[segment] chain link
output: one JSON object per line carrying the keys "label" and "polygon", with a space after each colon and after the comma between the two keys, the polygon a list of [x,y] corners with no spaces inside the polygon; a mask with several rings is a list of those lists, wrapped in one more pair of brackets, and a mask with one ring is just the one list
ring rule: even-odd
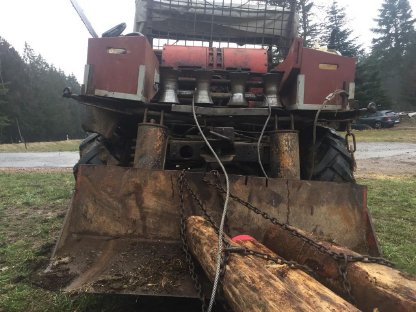
{"label": "chain link", "polygon": [[348,279],[347,274],[348,258],[346,254],[343,254],[344,258],[344,260],[339,260],[338,265],[338,271],[339,275],[341,278],[341,282],[343,286],[344,290],[347,295],[350,302],[355,303],[355,299],[352,295],[351,290],[351,285]]}
{"label": "chain link", "polygon": [[[355,135],[352,131],[351,126],[351,122],[348,122],[347,127],[347,133],[345,136],[345,141],[347,149],[347,150],[350,154],[352,159],[352,165],[351,169],[354,171],[355,171],[357,167],[354,153],[356,152],[356,139]],[[351,145],[350,138],[352,138],[352,143]]]}
{"label": "chain link", "polygon": [[[347,277],[347,267],[349,263],[354,262],[375,263],[391,267],[394,265],[391,262],[385,259],[379,257],[365,256],[361,255],[357,256],[349,255],[342,253],[337,253],[320,244],[299,232],[286,223],[279,222],[275,217],[271,217],[268,213],[261,210],[253,205],[230,193],[230,198],[257,214],[262,216],[265,219],[287,231],[293,236],[301,239],[305,243],[313,247],[321,253],[326,254],[333,258],[338,264],[338,269],[342,284],[345,292],[353,304],[355,300],[351,293],[351,285]],[[309,273],[315,273],[309,267],[301,265],[293,261],[289,262],[283,259],[277,258],[279,259],[270,259],[270,260],[279,264],[287,264],[289,267],[301,269]],[[219,183],[213,183],[204,176],[203,181],[207,184],[217,189],[221,193],[225,193],[225,191]],[[270,255],[260,254],[254,251],[246,251],[247,253],[260,256],[268,261],[269,259]],[[214,176],[219,175],[218,172],[213,172]]]}
{"label": "chain link", "polygon": [[[349,122],[347,126],[347,132],[345,136],[346,143],[348,152],[352,154],[356,152],[356,138],[354,133],[352,132],[351,123]],[[352,142],[350,142],[350,137],[352,140]]]}
{"label": "chain link", "polygon": [[180,235],[182,243],[182,249],[185,255],[186,260],[190,276],[194,284],[195,289],[201,301],[201,310],[202,312],[206,311],[206,299],[203,292],[202,285],[196,272],[195,268],[195,264],[189,249],[186,233],[186,214],[184,202],[184,187],[185,171],[183,170],[178,178],[179,191],[180,203]]}
{"label": "chain link", "polygon": [[[312,273],[313,271],[309,268],[307,266],[301,265],[293,261],[288,261],[280,257],[271,257],[270,255],[242,247],[232,247],[228,241],[224,239],[224,253],[227,254],[235,252],[246,254],[259,257],[265,259],[265,260],[274,262],[281,265],[284,264],[288,265],[291,268],[297,268]],[[200,199],[195,193],[189,185],[188,181],[186,179],[184,175],[181,181],[182,185],[184,186],[189,193],[194,201],[195,201],[202,212],[204,216],[207,220],[213,227],[216,233],[218,234],[218,227],[214,219],[210,215]],[[225,267],[227,256],[222,257],[222,267]],[[218,186],[220,182],[219,178],[219,174],[216,170],[214,175],[217,179]],[[203,180],[207,181],[204,176]],[[266,213],[265,215],[270,218]]]}
{"label": "chain link", "polygon": [[[293,236],[297,237],[309,245],[317,249],[320,253],[326,254],[330,256],[334,259],[338,261],[343,260],[347,257],[348,262],[355,262],[376,263],[392,267],[394,265],[387,260],[379,257],[375,257],[363,255],[356,256],[350,255],[346,255],[342,253],[338,253],[333,251],[299,232],[288,224],[280,222],[275,217],[271,217],[268,213],[261,210],[250,203],[245,201],[238,197],[230,193],[230,198],[257,214],[268,220],[273,224],[278,226],[287,231]],[[225,191],[219,183],[213,183],[204,177],[203,180],[206,184],[216,188],[220,193],[225,193]],[[219,173],[213,172],[214,175]]]}
{"label": "chain link", "polygon": [[267,261],[269,261],[279,265],[285,265],[292,269],[299,269],[313,275],[315,275],[315,273],[312,269],[305,265],[300,264],[295,261],[289,261],[279,256],[272,256],[266,253],[261,252],[244,247],[231,247],[227,249],[225,249],[225,252],[230,253],[236,253],[245,255],[249,255],[257,257]]}
{"label": "chain link", "polygon": [[[354,262],[375,263],[391,267],[394,267],[391,262],[383,258],[364,255],[355,256],[335,252],[299,232],[288,224],[280,222],[277,218],[271,216],[266,212],[263,211],[252,204],[230,193],[230,198],[267,220],[287,231],[293,236],[299,238],[305,243],[311,246],[321,253],[329,256],[338,262],[338,271],[343,287],[351,302],[355,301],[351,293],[351,285],[347,276],[347,267],[349,263]],[[184,187],[188,191],[192,198],[197,204],[206,219],[213,227],[218,235],[218,227],[215,221],[204,206],[202,202],[192,189],[186,179],[185,172],[183,170],[178,180],[179,182],[181,209],[181,235],[183,247],[188,264],[192,280],[203,304],[202,311],[205,311],[205,298],[203,295],[202,288],[195,270],[195,266],[187,244],[184,201]],[[314,270],[305,265],[301,265],[295,261],[289,261],[279,256],[272,257],[268,254],[260,252],[243,247],[231,247],[230,243],[224,239],[224,252],[221,262],[221,280],[222,282],[226,271],[226,264],[230,253],[239,253],[245,255],[249,255],[261,258],[279,265],[286,265],[292,269],[300,269],[312,275],[316,274]],[[211,182],[205,175],[202,180],[208,185],[215,188],[219,193],[224,194],[226,193],[222,186],[218,171],[212,171],[211,173],[217,181],[216,183]]]}

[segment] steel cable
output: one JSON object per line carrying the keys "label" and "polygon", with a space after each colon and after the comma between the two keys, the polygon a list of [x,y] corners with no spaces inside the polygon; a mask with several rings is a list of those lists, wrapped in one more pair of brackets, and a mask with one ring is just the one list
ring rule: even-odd
{"label": "steel cable", "polygon": [[312,180],[315,168],[315,159],[316,153],[315,149],[316,139],[316,132],[319,116],[322,110],[325,106],[326,105],[338,95],[344,94],[347,96],[349,95],[348,92],[342,89],[336,89],[336,90],[328,95],[317,111],[314,120],[313,125],[313,129],[312,148],[313,148],[312,155],[312,164],[311,171],[309,175],[309,180]]}
{"label": "steel cable", "polygon": [[224,226],[227,212],[230,193],[229,178],[225,168],[223,164],[206,137],[201,128],[196,115],[194,97],[192,100],[192,111],[195,123],[199,131],[207,146],[215,158],[222,170],[224,174],[226,185],[226,192],[221,220],[219,228],[218,237],[218,249],[216,267],[215,276],[212,289],[210,300],[207,312],[211,312],[214,304],[217,290],[221,273],[221,261],[223,249]]}
{"label": "steel cable", "polygon": [[260,147],[261,141],[263,137],[268,124],[271,117],[271,110],[270,101],[267,101],[268,105],[268,112],[269,110],[268,116],[262,129],[257,145],[257,150],[258,162],[265,177],[268,179],[268,176],[263,166],[261,159],[260,151]]}

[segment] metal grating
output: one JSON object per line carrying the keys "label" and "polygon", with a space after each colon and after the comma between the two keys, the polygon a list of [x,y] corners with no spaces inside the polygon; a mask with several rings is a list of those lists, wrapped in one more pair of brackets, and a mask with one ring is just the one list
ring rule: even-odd
{"label": "metal grating", "polygon": [[213,1],[193,0],[136,0],[136,17],[135,30],[144,34],[152,41],[155,48],[160,49],[166,44],[172,44],[193,46],[228,47],[265,48],[277,49],[286,54],[291,40],[295,37],[297,30],[297,19],[295,13],[295,0],[268,1],[256,0],[217,0]]}

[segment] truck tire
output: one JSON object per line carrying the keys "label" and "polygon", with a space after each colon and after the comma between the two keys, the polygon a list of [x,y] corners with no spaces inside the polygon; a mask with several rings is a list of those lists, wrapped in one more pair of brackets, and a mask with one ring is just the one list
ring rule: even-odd
{"label": "truck tire", "polygon": [[305,180],[310,180],[340,182],[356,182],[353,175],[354,161],[351,155],[347,150],[345,139],[340,136],[332,129],[320,126],[317,126],[316,133],[316,138],[315,149],[313,146],[313,127],[310,126],[300,132],[300,149],[301,171],[301,178]]}
{"label": "truck tire", "polygon": [[105,139],[100,135],[95,133],[90,135],[85,139],[81,143],[79,147],[80,158],[73,168],[73,172],[75,177],[76,177],[79,165],[84,164],[105,165],[107,160],[109,153],[105,143]]}

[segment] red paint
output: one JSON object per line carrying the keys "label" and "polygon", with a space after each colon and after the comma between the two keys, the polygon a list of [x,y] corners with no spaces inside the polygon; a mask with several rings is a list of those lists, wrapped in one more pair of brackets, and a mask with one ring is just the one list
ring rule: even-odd
{"label": "red paint", "polygon": [[[164,45],[162,53],[162,66],[169,66],[174,68],[189,67],[203,68],[206,69],[210,68],[214,68],[209,59],[210,57],[210,52],[208,47],[196,47],[186,46],[168,45]],[[212,53],[210,58],[214,59],[214,55]]]}
{"label": "red paint", "polygon": [[267,71],[267,52],[263,49],[227,48],[194,47],[189,46],[166,45],[163,49],[162,56],[162,66],[170,66],[174,68],[198,68],[207,69],[246,70],[251,72],[266,73]]}
{"label": "red paint", "polygon": [[223,59],[224,63],[223,68],[226,69],[238,69],[247,70],[251,72],[262,73],[266,73],[268,65],[267,58],[267,53],[265,49],[257,49],[235,48],[223,48]]}
{"label": "red paint", "polygon": [[239,235],[232,238],[233,243],[234,242],[243,241],[253,241],[255,240],[252,236],[248,235]]}
{"label": "red paint", "polygon": [[[356,60],[352,58],[329,53],[311,49],[304,48],[303,50],[301,70],[300,73],[305,75],[305,89],[304,102],[307,104],[320,104],[324,101],[326,96],[337,89],[347,89],[350,82],[354,82],[355,76],[355,66]],[[319,69],[319,64],[331,64],[339,66],[337,70],[329,70]],[[337,96],[338,101],[342,99]],[[339,105],[340,103],[335,103]]]}
{"label": "red paint", "polygon": [[[155,55],[148,41],[145,37],[132,37],[91,38],[89,41],[87,62],[90,66],[90,76],[87,93],[94,95],[95,89],[128,94],[137,94],[139,69],[140,65],[145,65],[146,67],[143,95],[149,99],[153,97],[155,93],[154,82],[155,71],[158,70],[159,64]],[[107,53],[109,48],[118,49],[125,52],[121,54]]]}
{"label": "red paint", "polygon": [[[284,62],[278,65],[277,69],[284,72],[281,88],[281,92],[290,94],[297,85],[294,79],[300,74],[305,75],[304,100],[304,104],[322,104],[327,96],[335,90],[348,88],[350,82],[354,82],[355,76],[355,68],[356,60],[353,58],[342,56],[335,54],[303,47],[303,41],[297,38],[293,43],[288,55]],[[328,64],[337,66],[337,70],[320,69],[319,64]],[[332,104],[340,105],[341,98],[337,97],[338,102]]]}

